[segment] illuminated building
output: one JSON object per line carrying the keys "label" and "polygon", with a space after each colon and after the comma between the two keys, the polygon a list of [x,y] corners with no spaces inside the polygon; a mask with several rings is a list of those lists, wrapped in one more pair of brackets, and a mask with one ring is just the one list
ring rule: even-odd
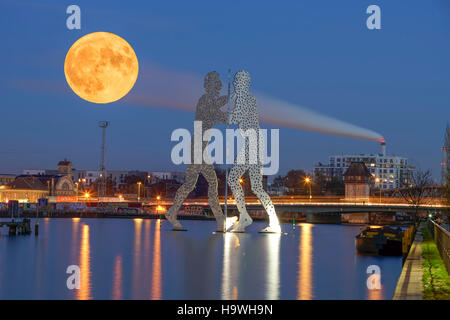
{"label": "illuminated building", "polygon": [[345,199],[355,199],[368,200],[370,193],[370,184],[372,177],[369,170],[363,162],[352,162],[349,167],[344,174],[345,192]]}
{"label": "illuminated building", "polygon": [[331,180],[333,177],[344,178],[344,174],[352,162],[363,162],[374,179],[378,179],[378,182],[375,181],[374,188],[379,189],[381,184],[381,189],[392,189],[410,186],[413,167],[408,164],[408,159],[403,157],[387,155],[385,144],[381,144],[381,149],[379,154],[340,155],[333,155],[329,157],[329,164],[324,165],[320,163],[314,167],[314,173],[315,177],[322,176],[327,180]]}
{"label": "illuminated building", "polygon": [[16,177],[16,175],[12,174],[0,174],[0,186],[6,185],[14,181]]}
{"label": "illuminated building", "polygon": [[6,202],[10,200],[17,200],[21,202],[35,203],[40,198],[47,198],[50,196],[57,196],[70,197],[75,196],[76,188],[71,176],[72,170],[72,163],[66,159],[58,163],[58,170],[56,173],[50,174],[40,172],[37,174],[19,175],[11,182],[5,185],[0,188],[0,202]]}

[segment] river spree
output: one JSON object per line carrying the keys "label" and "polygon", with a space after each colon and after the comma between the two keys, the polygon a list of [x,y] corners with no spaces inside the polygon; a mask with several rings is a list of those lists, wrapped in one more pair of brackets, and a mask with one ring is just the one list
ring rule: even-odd
{"label": "river spree", "polygon": [[[359,226],[299,224],[282,224],[283,235],[257,233],[264,227],[264,223],[256,222],[248,228],[247,233],[237,234],[214,234],[215,223],[210,221],[182,221],[188,232],[174,232],[167,221],[147,219],[48,219],[39,219],[39,235],[8,236],[6,228],[1,229],[0,242],[0,299],[391,299],[402,267],[401,257],[375,257],[358,255],[355,250],[354,237],[361,231]],[[368,278],[367,269],[372,264],[381,268],[381,290],[369,290],[366,283]],[[66,269],[72,265],[80,266],[81,289],[68,290]]]}

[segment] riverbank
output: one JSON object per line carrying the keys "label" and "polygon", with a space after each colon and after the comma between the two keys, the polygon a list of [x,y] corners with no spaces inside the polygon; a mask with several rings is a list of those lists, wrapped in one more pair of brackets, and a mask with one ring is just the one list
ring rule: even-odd
{"label": "riverbank", "polygon": [[423,223],[421,230],[423,237],[422,252],[423,250],[423,283],[424,293],[423,300],[450,300],[450,277],[448,274],[433,237],[429,229]]}
{"label": "riverbank", "polygon": [[[423,271],[422,250],[423,240],[422,233],[417,231],[414,240],[407,257],[403,265],[402,271],[398,280],[396,288],[394,292],[393,300],[423,300],[423,283],[422,285]],[[422,222],[421,227],[424,225]]]}
{"label": "riverbank", "polygon": [[425,223],[421,223],[414,240],[408,255],[404,263],[401,274],[398,280],[394,295],[393,300],[450,300],[450,277],[441,258],[433,238]]}

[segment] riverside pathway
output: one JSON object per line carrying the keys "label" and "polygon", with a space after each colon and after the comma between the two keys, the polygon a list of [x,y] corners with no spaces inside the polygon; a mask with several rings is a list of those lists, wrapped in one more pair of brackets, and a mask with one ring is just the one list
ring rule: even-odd
{"label": "riverside pathway", "polygon": [[423,285],[422,281],[423,271],[422,265],[423,261],[422,256],[422,246],[423,238],[421,232],[416,232],[415,238],[405,262],[394,293],[393,300],[423,300]]}

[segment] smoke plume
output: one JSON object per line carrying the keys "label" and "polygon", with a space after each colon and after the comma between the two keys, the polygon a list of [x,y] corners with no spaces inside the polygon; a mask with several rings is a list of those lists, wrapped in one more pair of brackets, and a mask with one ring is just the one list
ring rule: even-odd
{"label": "smoke plume", "polygon": [[[198,99],[203,93],[203,80],[200,76],[168,70],[155,65],[147,65],[140,73],[139,78],[133,91],[126,99],[126,101],[133,104],[151,107],[161,107],[189,111],[195,111],[195,107]],[[381,134],[340,120],[329,117],[295,104],[254,92],[258,102],[259,116],[262,122],[270,125],[297,129],[376,141],[385,141]],[[226,89],[226,79],[221,79],[224,83],[224,89]]]}

